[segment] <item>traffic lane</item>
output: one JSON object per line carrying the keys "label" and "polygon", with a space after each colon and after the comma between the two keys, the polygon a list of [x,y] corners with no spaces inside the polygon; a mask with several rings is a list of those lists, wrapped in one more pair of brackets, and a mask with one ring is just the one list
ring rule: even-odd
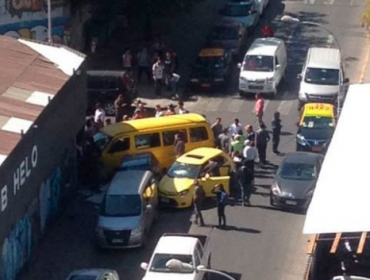
{"label": "traffic lane", "polygon": [[29,267],[19,278],[21,280],[65,279],[72,270],[88,268],[109,268],[117,270],[122,279],[128,279],[137,280],[141,279],[145,272],[140,269],[140,263],[144,261],[148,261],[160,236],[167,232],[188,232],[190,225],[190,218],[192,213],[190,209],[179,211],[164,210],[160,212],[159,220],[154,226],[151,232],[147,243],[145,247],[131,250],[103,250],[97,249],[94,242],[96,221],[98,212],[96,208],[97,205],[86,201],[86,197],[80,196],[73,204],[68,207],[67,212],[63,214],[56,224],[51,227],[49,231],[44,237],[41,245],[36,251],[33,260],[30,262]]}

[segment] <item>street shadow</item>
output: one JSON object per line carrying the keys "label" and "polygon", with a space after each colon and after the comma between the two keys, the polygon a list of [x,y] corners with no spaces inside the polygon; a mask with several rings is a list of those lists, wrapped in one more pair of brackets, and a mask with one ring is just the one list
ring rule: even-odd
{"label": "street shadow", "polygon": [[248,228],[244,228],[233,226],[228,225],[223,227],[220,227],[215,225],[214,227],[220,230],[227,231],[235,231],[247,233],[256,234],[258,234],[262,232],[259,230]]}
{"label": "street shadow", "polygon": [[[237,273],[227,272],[229,271],[222,271],[221,269],[221,273],[222,272],[229,275],[230,276],[236,280],[241,280],[242,276],[241,274]],[[224,280],[226,279],[225,276],[214,274],[210,274],[207,278],[207,279],[212,280]]]}
{"label": "street shadow", "polygon": [[260,205],[252,205],[252,207],[263,209],[276,211],[281,212],[294,214],[301,215],[306,215],[306,210],[300,209],[283,208],[270,206]]}
{"label": "street shadow", "polygon": [[258,195],[264,197],[269,197],[270,196],[270,192],[265,192],[255,191],[251,194],[254,195]]}
{"label": "street shadow", "polygon": [[283,136],[289,136],[293,135],[293,133],[286,131],[282,131],[280,135]]}

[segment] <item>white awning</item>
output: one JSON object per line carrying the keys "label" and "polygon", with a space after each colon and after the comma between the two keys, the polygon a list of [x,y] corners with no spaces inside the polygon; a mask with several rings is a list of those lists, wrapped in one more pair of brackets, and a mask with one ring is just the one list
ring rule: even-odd
{"label": "white awning", "polygon": [[370,221],[369,217],[370,209],[370,109],[370,84],[359,84],[350,86],[343,109],[328,151],[325,158],[316,187],[313,198],[308,210],[303,231],[303,233],[308,234],[351,232],[357,232],[370,231]]}

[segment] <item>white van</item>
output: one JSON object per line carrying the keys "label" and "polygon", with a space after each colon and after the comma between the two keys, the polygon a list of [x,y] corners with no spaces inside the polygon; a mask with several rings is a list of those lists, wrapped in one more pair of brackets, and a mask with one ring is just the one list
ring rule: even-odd
{"label": "white van", "polygon": [[348,83],[348,79],[344,79],[344,73],[340,50],[333,48],[315,48],[309,48],[306,60],[303,66],[302,71],[297,77],[301,80],[299,94],[299,104],[300,108],[305,102],[319,102],[336,103],[339,89],[344,83]]}
{"label": "white van", "polygon": [[238,65],[240,69],[239,84],[239,92],[241,96],[246,96],[250,93],[264,93],[271,94],[272,97],[276,96],[278,87],[285,75],[285,71],[287,66],[287,56],[285,44],[283,40],[276,38],[257,38],[252,44],[245,55],[243,62]]}

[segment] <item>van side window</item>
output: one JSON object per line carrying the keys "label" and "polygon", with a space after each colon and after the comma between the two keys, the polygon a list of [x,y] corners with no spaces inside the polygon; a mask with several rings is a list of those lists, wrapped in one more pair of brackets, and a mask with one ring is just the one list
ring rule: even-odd
{"label": "van side window", "polygon": [[279,57],[275,56],[275,67],[280,64],[278,60],[278,58]]}
{"label": "van side window", "polygon": [[191,142],[197,142],[204,141],[208,139],[209,139],[209,137],[207,131],[205,127],[197,127],[195,128],[190,128],[190,136]]}
{"label": "van side window", "polygon": [[186,144],[188,142],[187,135],[187,131],[185,130],[172,130],[170,131],[166,131],[162,133],[163,141],[163,145],[165,146],[169,146],[174,145],[174,139],[176,134],[182,134],[183,138]]}
{"label": "van side window", "polygon": [[196,247],[196,251],[200,252],[199,253],[200,258],[204,257],[203,256],[203,250],[201,246],[200,247],[200,243],[197,243]]}
{"label": "van side window", "polygon": [[121,138],[115,141],[113,145],[110,148],[108,152],[111,153],[121,152],[126,151],[130,149],[130,138],[126,137],[125,138]]}
{"label": "van side window", "polygon": [[135,136],[135,145],[137,149],[142,149],[149,148],[158,147],[161,145],[159,133],[154,133],[150,134],[140,135]]}

